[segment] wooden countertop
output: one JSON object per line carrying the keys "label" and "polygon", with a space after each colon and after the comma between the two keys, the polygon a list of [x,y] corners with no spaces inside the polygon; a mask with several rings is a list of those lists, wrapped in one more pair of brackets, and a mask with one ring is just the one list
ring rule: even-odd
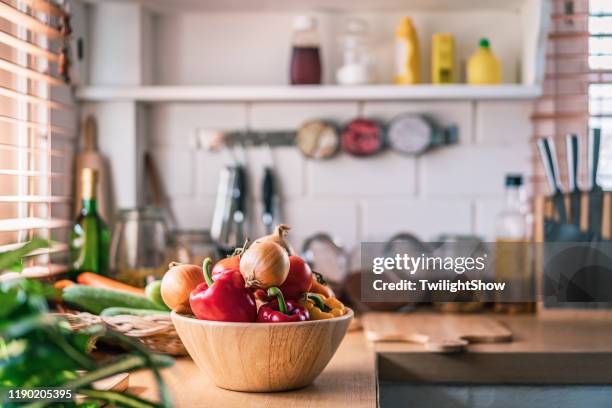
{"label": "wooden countertop", "polygon": [[[172,394],[175,407],[196,407],[200,406],[223,407],[271,407],[294,408],[300,407],[335,408],[341,406],[349,406],[353,408],[372,408],[377,406],[377,386],[374,354],[368,349],[367,342],[360,331],[348,333],[334,356],[324,371],[313,384],[300,390],[276,393],[248,393],[231,391],[218,388],[202,373],[188,357],[178,359],[174,367],[164,370],[163,376]],[[157,399],[156,390],[150,387],[155,382],[149,372],[139,372],[130,376],[130,391],[148,399]]]}
{"label": "wooden countertop", "polygon": [[[535,383],[612,384],[612,320],[599,318],[579,319],[540,319],[535,316],[493,316],[512,331],[514,339],[511,343],[471,345],[465,354],[439,354],[424,352],[422,346],[400,342],[369,344],[360,331],[348,333],[333,359],[315,383],[301,390],[278,393],[242,393],[216,388],[188,357],[179,359],[174,367],[164,370],[163,375],[170,389],[177,407],[201,406],[205,400],[207,406],[238,407],[315,407],[319,408],[343,406],[357,407],[375,407],[377,403],[378,381],[414,381],[456,383]],[[149,373],[139,372],[130,377],[130,391],[147,398],[156,399],[156,390],[150,385],[155,383]]]}

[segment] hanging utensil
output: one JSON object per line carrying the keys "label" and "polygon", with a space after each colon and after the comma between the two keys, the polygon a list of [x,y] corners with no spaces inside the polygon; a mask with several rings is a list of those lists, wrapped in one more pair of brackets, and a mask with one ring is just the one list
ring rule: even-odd
{"label": "hanging utensil", "polygon": [[579,158],[579,140],[577,134],[568,134],[566,137],[566,147],[568,171],[570,206],[571,220],[573,224],[579,226],[580,224],[580,215],[581,193],[578,186]]}
{"label": "hanging utensil", "polygon": [[588,228],[598,237],[601,233],[602,223],[603,191],[597,181],[598,165],[600,152],[601,138],[601,129],[595,127],[589,135],[589,150],[588,155],[589,177],[589,187],[590,185],[589,197]]}
{"label": "hanging utensil", "polygon": [[354,156],[363,157],[371,156],[381,151],[384,146],[384,130],[382,125],[374,121],[362,118],[358,118],[349,122],[345,127],[341,135],[341,146],[344,151]]}
{"label": "hanging utensil", "polygon": [[434,125],[432,121],[422,116],[413,114],[403,114],[391,120],[388,131],[388,141],[391,148],[398,152],[410,155],[418,155],[430,149],[441,145],[458,143],[458,128],[454,126],[443,128]]}
{"label": "hanging utensil", "polygon": [[271,234],[273,230],[273,226],[280,223],[279,220],[280,202],[274,168],[274,158],[271,145],[265,142],[265,147],[268,153],[269,159],[269,163],[264,168],[264,172],[262,184],[262,202],[263,206],[262,221],[264,228],[266,234]]}
{"label": "hanging utensil", "polygon": [[232,227],[234,234],[233,246],[237,247],[242,245],[246,237],[245,230],[245,225],[247,213],[246,203],[247,204],[246,196],[247,198],[247,178],[245,165],[237,165],[235,168],[235,181],[232,195],[234,203],[233,207],[234,209],[232,216]]}
{"label": "hanging utensil", "polygon": [[559,172],[554,142],[551,138],[540,138],[537,142],[538,147],[549,185],[553,194],[553,199],[559,218],[559,223],[563,224],[567,223],[567,214],[563,196],[559,179]]}
{"label": "hanging utensil", "polygon": [[230,228],[230,224],[234,211],[234,206],[235,202],[233,199],[234,186],[236,177],[236,171],[234,166],[227,166],[220,171],[216,202],[211,227],[211,236],[221,250],[227,250],[230,246],[229,240]]}
{"label": "hanging utensil", "polygon": [[263,212],[262,217],[262,221],[264,228],[266,234],[271,234],[273,229],[274,221],[276,214],[275,203],[278,200],[276,192],[275,181],[273,170],[270,166],[264,169],[264,174],[262,186]]}
{"label": "hanging utensil", "polygon": [[298,148],[306,157],[314,159],[326,159],[332,157],[338,152],[340,145],[340,139],[336,127],[329,123],[319,120],[313,120],[305,123],[298,129],[295,142]]}

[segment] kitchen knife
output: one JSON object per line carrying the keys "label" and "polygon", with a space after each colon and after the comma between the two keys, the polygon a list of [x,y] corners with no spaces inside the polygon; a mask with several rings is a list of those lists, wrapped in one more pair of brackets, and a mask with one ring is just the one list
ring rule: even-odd
{"label": "kitchen knife", "polygon": [[598,185],[597,178],[601,139],[601,129],[595,128],[589,133],[589,150],[588,154],[589,178],[589,184],[590,188],[589,195],[589,203],[588,226],[595,236],[600,236],[602,225],[603,189]]}
{"label": "kitchen knife", "polygon": [[235,239],[235,246],[238,247],[243,245],[246,234],[245,235],[246,208],[247,184],[245,166],[240,165],[235,166],[236,177],[233,191],[234,209],[232,216]]}
{"label": "kitchen knife", "polygon": [[571,219],[573,224],[579,226],[580,224],[580,215],[581,193],[578,187],[578,182],[577,182],[579,166],[579,140],[577,134],[568,134],[566,137],[566,147],[568,171]]}
{"label": "kitchen knife", "polygon": [[236,172],[234,166],[227,166],[220,172],[217,193],[216,202],[211,225],[211,236],[221,250],[224,251],[230,249],[229,239],[231,219],[234,211],[234,207],[233,191],[235,183]]}
{"label": "kitchen knife", "polygon": [[553,194],[553,199],[559,218],[559,223],[563,224],[567,223],[567,215],[564,200],[558,176],[559,174],[556,152],[554,148],[554,141],[550,138],[540,138],[537,142],[538,147],[549,185]]}
{"label": "kitchen knife", "polygon": [[278,199],[276,189],[273,169],[267,166],[264,170],[264,176],[262,186],[262,191],[263,209],[262,220],[266,234],[272,234],[274,219],[277,214],[277,208],[276,208]]}

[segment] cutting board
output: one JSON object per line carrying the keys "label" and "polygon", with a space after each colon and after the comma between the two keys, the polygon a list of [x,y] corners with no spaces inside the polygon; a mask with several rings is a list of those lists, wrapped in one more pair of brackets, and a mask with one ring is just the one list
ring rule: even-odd
{"label": "cutting board", "polygon": [[364,333],[371,342],[407,342],[423,344],[426,350],[434,352],[463,352],[470,343],[491,343],[508,342],[512,340],[512,334],[508,329],[493,318],[481,315],[458,315],[426,313],[400,314],[380,313],[368,313],[363,318]]}
{"label": "cutting board", "polygon": [[[109,391],[124,392],[128,390],[129,384],[129,373],[120,373],[110,377],[97,381],[92,384],[94,389],[98,390]],[[76,402],[80,404],[86,402],[87,398],[83,395],[78,394],[76,398]]]}

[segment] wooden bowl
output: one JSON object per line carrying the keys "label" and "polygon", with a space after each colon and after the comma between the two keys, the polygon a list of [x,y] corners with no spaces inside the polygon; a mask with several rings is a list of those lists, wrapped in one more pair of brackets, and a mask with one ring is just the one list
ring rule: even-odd
{"label": "wooden bowl", "polygon": [[336,351],[346,332],[353,317],[353,311],[349,309],[344,316],[323,320],[288,323],[237,323],[200,320],[172,312],[171,317],[179,336],[196,365],[209,376],[218,387],[236,391],[265,392],[289,390],[303,387],[313,382],[326,366]]}

